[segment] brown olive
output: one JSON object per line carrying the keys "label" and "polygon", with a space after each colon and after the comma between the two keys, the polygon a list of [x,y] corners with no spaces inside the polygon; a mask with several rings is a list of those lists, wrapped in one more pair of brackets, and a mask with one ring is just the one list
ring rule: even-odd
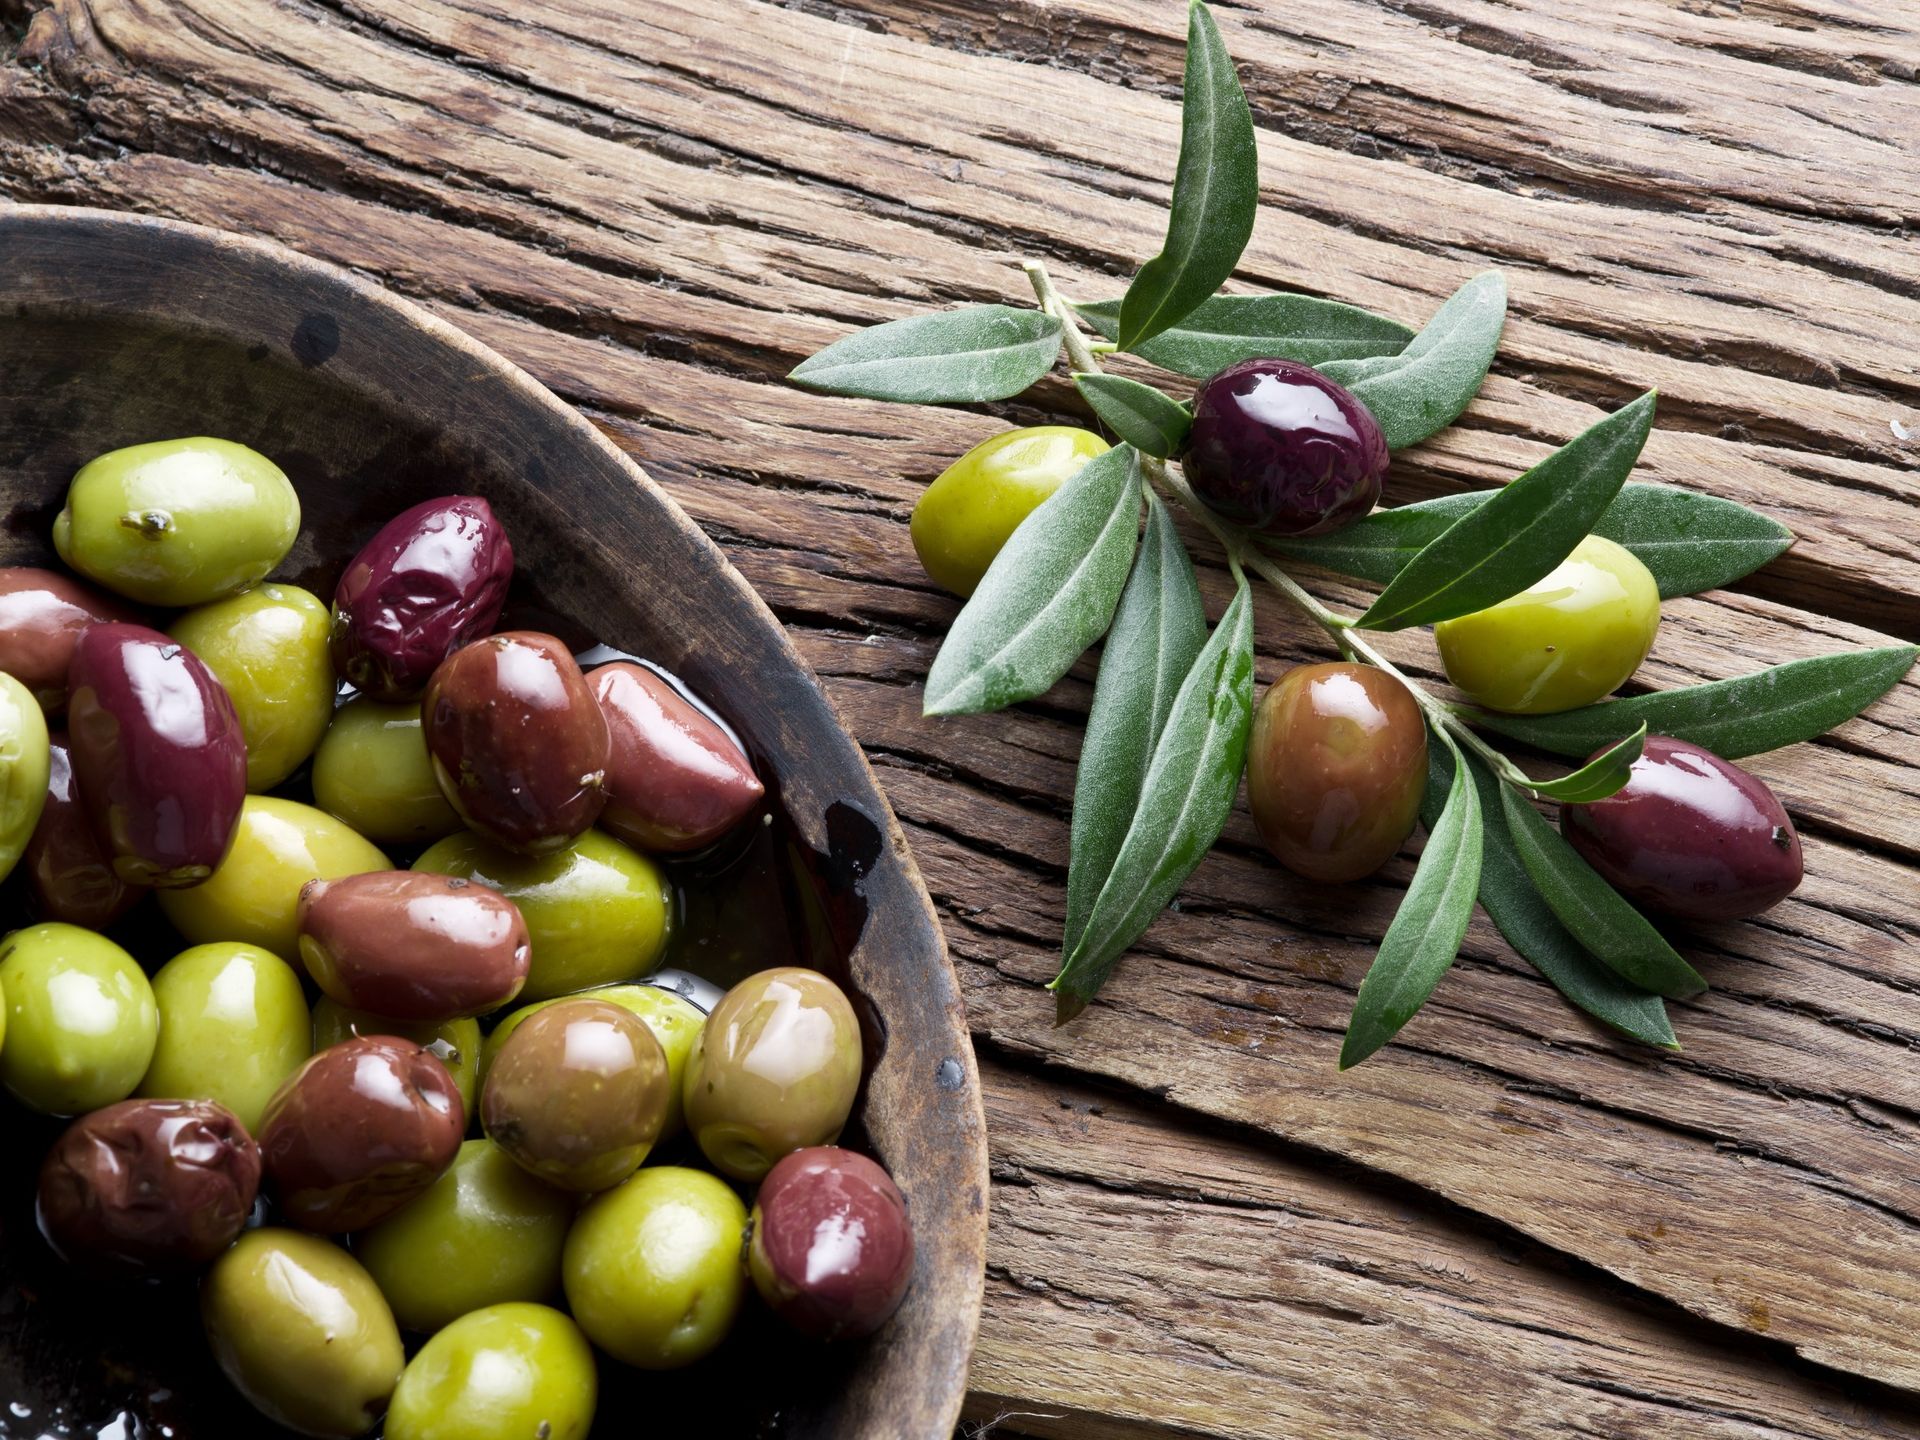
{"label": "brown olive", "polygon": [[739,746],[713,719],[703,713],[659,673],[637,664],[618,662],[597,667],[587,678],[608,725],[612,740],[606,782],[608,798],[600,826],[639,849],[659,853],[694,851],[714,843],[761,802],[765,790]]}
{"label": "brown olive", "polygon": [[904,1198],[885,1171],[868,1157],[837,1147],[815,1147],[794,1152],[772,1168],[759,1189],[749,1223],[748,1268],[757,1290],[775,1313],[801,1333],[824,1340],[864,1336],[878,1329],[898,1308],[910,1280],[914,1261],[913,1233]]}
{"label": "brown olive", "polygon": [[0,669],[23,683],[50,716],[65,710],[68,696],[68,670],[80,633],[95,624],[109,622],[138,623],[142,617],[131,607],[64,574],[31,567],[0,567]]}
{"label": "brown olive", "polygon": [[41,918],[101,930],[108,927],[136,903],[144,891],[120,878],[94,831],[79,798],[73,776],[68,736],[58,731],[50,737],[49,789],[46,801],[23,856]]}

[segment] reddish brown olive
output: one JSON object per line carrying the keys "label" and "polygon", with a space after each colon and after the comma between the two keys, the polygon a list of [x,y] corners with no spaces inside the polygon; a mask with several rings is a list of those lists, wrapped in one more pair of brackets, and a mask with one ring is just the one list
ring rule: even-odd
{"label": "reddish brown olive", "polygon": [[28,688],[48,714],[58,714],[67,707],[68,672],[79,635],[94,624],[112,622],[137,623],[143,618],[131,607],[71,577],[52,571],[30,567],[0,567],[0,670],[12,675]]}
{"label": "reddish brown olive", "polygon": [[896,1311],[911,1280],[915,1243],[905,1201],[885,1170],[865,1156],[833,1146],[798,1150],[778,1162],[762,1182],[749,1223],[748,1268],[757,1290],[776,1314],[801,1333],[824,1341],[872,1334]]}
{"label": "reddish brown olive", "polygon": [[24,853],[25,866],[41,918],[99,930],[107,928],[137,902],[143,891],[120,879],[84,811],[73,778],[68,736],[58,731],[50,737],[49,791],[41,815]]}
{"label": "reddish brown olive", "polygon": [[397,1020],[430,1023],[486,1013],[514,999],[526,981],[531,951],[527,925],[514,903],[494,889],[459,877],[411,871],[374,871],[332,880],[312,880],[301,890],[297,918],[301,959],[322,991],[343,1005]]}
{"label": "reddish brown olive", "polygon": [[609,738],[606,722],[571,653],[554,636],[533,632],[508,632],[478,641],[453,654],[435,671],[422,706],[425,737],[442,793],[470,828],[511,849],[530,855],[562,849],[593,825],[605,804]]}
{"label": "reddish brown olive", "polygon": [[587,678],[610,730],[611,746],[606,781],[608,799],[599,824],[638,849],[659,853],[689,852],[710,846],[748,814],[765,794],[746,756],[726,732],[656,672],[636,664],[621,662],[598,666]]}

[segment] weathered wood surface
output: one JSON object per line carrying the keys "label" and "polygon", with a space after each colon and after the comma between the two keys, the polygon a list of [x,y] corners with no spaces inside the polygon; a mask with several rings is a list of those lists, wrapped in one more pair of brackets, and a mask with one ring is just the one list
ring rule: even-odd
{"label": "weathered wood surface", "polygon": [[[790,7],[735,1],[0,0],[0,195],[155,211],[262,234],[385,279],[521,363],[587,412],[670,488],[783,616],[877,766],[943,914],[981,1048],[998,1182],[973,1416],[1046,1436],[1920,1435],[1920,682],[1825,741],[1754,760],[1805,828],[1809,879],[1765,922],[1698,931],[1683,943],[1716,989],[1674,1011],[1686,1053],[1654,1058],[1579,1022],[1482,922],[1425,1014],[1367,1067],[1335,1075],[1338,1031],[1409,862],[1372,883],[1324,892],[1278,873],[1238,814],[1224,843],[1082,1021],[1056,1032],[1045,992],[1063,907],[1067,799],[1092,667],[1012,714],[925,722],[917,683],[954,608],[917,570],[904,525],[916,492],[956,452],[1007,422],[1072,411],[1064,385],[988,416],[810,398],[778,383],[797,358],[852,326],[939,301],[1022,298],[1015,256],[1041,253],[1071,295],[1109,295],[1156,242],[1177,139],[1180,7],[1139,0],[808,0]],[[1262,127],[1264,205],[1242,277],[1349,299],[1416,321],[1456,282],[1490,262],[1508,267],[1515,309],[1498,369],[1462,427],[1396,462],[1390,500],[1498,482],[1645,385],[1663,393],[1642,473],[1759,505],[1795,527],[1800,545],[1741,590],[1672,604],[1646,678],[1669,684],[1920,631],[1920,382],[1919,10],[1887,1],[1325,0],[1219,9]],[[1274,605],[1259,623],[1262,679],[1320,644]],[[1403,636],[1396,652],[1427,670],[1428,642]]]}

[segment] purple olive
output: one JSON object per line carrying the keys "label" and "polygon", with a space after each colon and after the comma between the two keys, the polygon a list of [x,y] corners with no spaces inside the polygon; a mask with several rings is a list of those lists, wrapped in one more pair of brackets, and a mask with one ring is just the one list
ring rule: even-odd
{"label": "purple olive", "polygon": [[149,1273],[190,1269],[211,1261],[229,1246],[248,1221],[263,1170],[259,1149],[232,1112],[208,1100],[124,1100],[76,1120],[55,1143],[41,1165],[37,1200],[40,1226],[55,1249],[73,1263]]}
{"label": "purple olive", "polygon": [[1304,535],[1335,531],[1365,516],[1377,502],[1390,456],[1378,422],[1355,395],[1310,367],[1288,360],[1255,358],[1230,365],[1199,386],[1193,405],[1193,423],[1182,465],[1190,483],[1207,506],[1234,522],[1275,535]]}
{"label": "purple olive", "polygon": [[1562,807],[1562,829],[1571,844],[1608,882],[1638,906],[1675,917],[1708,921],[1746,918],[1765,911],[1796,889],[1803,876],[1800,840],[1783,806],[1759,778],[1691,742],[1650,735],[1625,787],[1604,801]]}
{"label": "purple olive", "polygon": [[605,779],[610,749],[608,725],[570,651],[554,636],[533,632],[508,632],[471,643],[448,658],[434,674],[421,709],[426,742],[443,795],[470,828],[517,852],[540,854],[564,848],[593,825],[606,801]]}
{"label": "purple olive", "polygon": [[451,496],[422,502],[389,521],[354,558],[335,589],[331,648],[336,670],[351,683],[376,699],[395,701],[418,697],[438,665],[461,646],[491,630],[498,619],[513,571],[513,551],[508,537],[486,501],[476,496]]}
{"label": "purple olive", "polygon": [[913,1232],[904,1199],[886,1172],[869,1158],[835,1146],[799,1150],[782,1159],[764,1178],[749,1220],[748,1269],[758,1291],[776,1314],[801,1333],[824,1340],[865,1336],[877,1330],[898,1308],[910,1281],[914,1260]]}
{"label": "purple olive", "polygon": [[109,623],[87,628],[77,643],[70,673],[69,736],[72,769],[85,810],[119,877],[127,883],[160,887],[186,887],[207,879],[228,852],[246,793],[246,747],[230,696],[197,656],[162,633],[136,625]]}
{"label": "purple olive", "polygon": [[606,781],[607,801],[600,826],[637,848],[658,854],[699,850],[717,841],[760,802],[765,790],[739,746],[716,722],[696,708],[661,675],[640,665],[621,662],[596,667],[588,679],[612,737]]}
{"label": "purple olive", "polygon": [[137,902],[142,892],[119,877],[82,807],[73,778],[68,736],[57,731],[50,737],[49,794],[23,856],[41,918],[99,930],[107,928]]}
{"label": "purple olive", "polygon": [[66,575],[31,567],[0,567],[0,669],[25,684],[48,714],[58,714],[67,707],[69,667],[80,633],[96,624],[109,622],[138,623],[142,617],[131,607]]}

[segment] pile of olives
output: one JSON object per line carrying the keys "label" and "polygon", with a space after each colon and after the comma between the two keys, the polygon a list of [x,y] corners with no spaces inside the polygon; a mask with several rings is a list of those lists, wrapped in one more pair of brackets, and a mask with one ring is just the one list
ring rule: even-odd
{"label": "pile of olives", "polygon": [[[764,788],[732,733],[663,672],[626,660],[583,669],[552,634],[497,629],[514,569],[510,537],[481,497],[430,499],[393,518],[350,560],[329,605],[299,586],[268,581],[300,530],[296,492],[270,459],[225,440],[183,439],[109,452],[76,473],[52,538],[73,574],[0,569],[0,878],[17,868],[37,921],[0,939],[0,1084],[19,1105],[73,1121],[43,1158],[36,1215],[51,1248],[92,1277],[148,1281],[197,1272],[208,1344],[227,1377],[265,1417],[311,1436],[360,1436],[383,1422],[389,1440],[579,1440],[593,1423],[598,1352],[651,1371],[691,1365],[725,1339],[751,1287],[800,1334],[825,1339],[872,1334],[902,1302],[915,1254],[904,1197],[874,1161],[837,1145],[863,1080],[863,1035],[847,995],[825,974],[786,965],[726,989],[660,965],[675,919],[663,858],[707,853],[763,810]],[[185,945],[150,976],[110,934],[148,893]]]}

